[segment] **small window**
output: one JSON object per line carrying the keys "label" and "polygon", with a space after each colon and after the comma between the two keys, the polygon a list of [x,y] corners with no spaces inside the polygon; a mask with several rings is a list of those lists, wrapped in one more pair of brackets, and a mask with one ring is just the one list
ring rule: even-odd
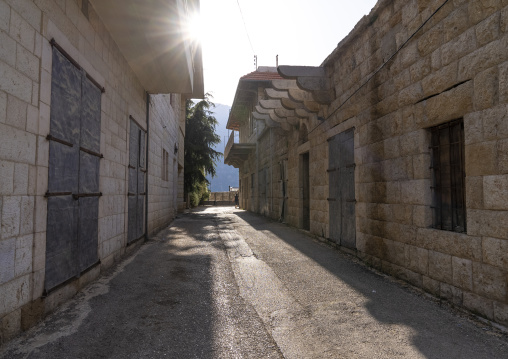
{"label": "small window", "polygon": [[168,152],[164,149],[162,149],[162,180],[164,181],[168,181],[169,179],[169,156]]}
{"label": "small window", "polygon": [[433,227],[439,229],[457,232],[466,232],[465,189],[464,148],[464,131],[463,120],[457,120],[431,128],[432,154],[432,183],[433,207]]}

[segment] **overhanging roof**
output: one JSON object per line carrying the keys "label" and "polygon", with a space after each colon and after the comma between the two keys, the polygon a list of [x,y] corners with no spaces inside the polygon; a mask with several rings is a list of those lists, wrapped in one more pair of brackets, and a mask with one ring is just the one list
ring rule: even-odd
{"label": "overhanging roof", "polygon": [[191,98],[203,98],[204,92],[203,71],[201,45],[185,34],[184,27],[186,22],[192,12],[199,12],[199,0],[90,0],[96,12],[103,22],[130,66],[147,92],[152,93],[178,93],[186,95]]}
{"label": "overhanging roof", "polygon": [[240,123],[248,119],[253,110],[253,106],[256,104],[258,95],[258,87],[261,85],[269,86],[272,80],[281,78],[275,67],[259,67],[257,70],[241,77],[238,84],[237,89],[226,127],[229,129],[238,131],[240,127]]}

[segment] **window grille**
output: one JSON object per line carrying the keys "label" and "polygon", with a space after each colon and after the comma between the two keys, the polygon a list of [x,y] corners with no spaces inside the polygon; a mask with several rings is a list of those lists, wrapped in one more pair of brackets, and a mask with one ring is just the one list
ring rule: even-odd
{"label": "window grille", "polygon": [[459,119],[431,128],[432,172],[432,178],[433,182],[432,186],[433,212],[433,227],[439,229],[457,232],[466,232],[465,189],[464,142],[464,129],[463,120]]}

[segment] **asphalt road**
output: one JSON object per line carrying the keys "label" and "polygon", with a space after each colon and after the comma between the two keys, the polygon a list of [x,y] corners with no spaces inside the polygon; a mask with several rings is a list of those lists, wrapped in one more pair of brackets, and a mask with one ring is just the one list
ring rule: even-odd
{"label": "asphalt road", "polygon": [[132,256],[115,267],[38,325],[0,349],[1,358],[260,358],[508,358],[508,337],[466,315],[461,314],[400,283],[370,270],[350,257],[314,240],[298,230],[231,207],[207,207],[182,215],[167,229],[145,244]]}

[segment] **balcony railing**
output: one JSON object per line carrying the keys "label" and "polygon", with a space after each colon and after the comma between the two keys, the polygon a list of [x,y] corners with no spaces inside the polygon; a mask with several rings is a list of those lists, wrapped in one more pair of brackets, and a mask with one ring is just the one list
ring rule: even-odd
{"label": "balcony railing", "polygon": [[229,153],[235,142],[235,131],[232,131],[225,148],[224,155],[225,160],[227,158],[228,158]]}

